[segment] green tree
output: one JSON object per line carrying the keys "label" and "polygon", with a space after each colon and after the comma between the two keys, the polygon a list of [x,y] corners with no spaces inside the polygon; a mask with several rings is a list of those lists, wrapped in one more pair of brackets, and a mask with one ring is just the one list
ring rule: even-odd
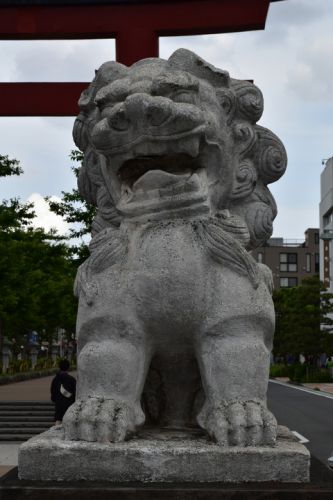
{"label": "green tree", "polygon": [[[46,232],[42,229],[34,229],[31,224],[35,216],[32,204],[23,204],[17,199],[5,200],[0,204],[0,269],[1,283],[0,306],[0,324],[1,334],[22,341],[29,330],[36,330],[46,340],[51,340],[57,328],[62,327],[68,332],[73,332],[75,327],[75,320],[76,302],[73,296],[73,283],[76,271],[76,266],[71,257],[71,252],[62,239],[53,232]],[[16,160],[9,160],[7,156],[0,156],[0,176],[20,175],[22,170]]]}
{"label": "green tree", "polygon": [[[78,189],[74,188],[69,192],[62,191],[62,197],[61,201],[54,201],[49,198],[46,199],[52,212],[64,218],[67,223],[71,224],[71,226],[68,238],[73,254],[77,259],[77,264],[83,262],[89,255],[88,247],[84,237],[90,233],[91,229],[91,225],[97,209],[92,205],[86,202],[80,194]],[[70,166],[77,180],[83,159],[83,153],[78,150],[72,150],[69,158],[77,164]]]}
{"label": "green tree", "polygon": [[332,353],[332,320],[328,314],[333,311],[333,307],[332,303],[333,295],[328,293],[324,288],[317,275],[302,280],[301,286],[276,290],[273,296],[276,313],[276,326],[274,342],[274,353],[285,355],[289,353],[298,356],[301,352],[306,356],[314,355],[315,356],[323,352],[330,354]]}
{"label": "green tree", "polygon": [[[0,204],[0,227],[1,231],[10,232],[16,229],[28,226],[35,216],[33,209],[33,204],[30,203],[22,204],[16,197],[9,200],[3,200]],[[9,156],[0,155],[0,177],[5,177],[15,175],[19,175],[23,173],[23,171],[16,159],[9,159]]]}
{"label": "green tree", "polygon": [[0,299],[0,315],[5,333],[9,337],[20,337],[30,330],[36,330],[44,335],[44,340],[50,340],[58,327],[64,328],[69,332],[74,332],[76,302],[73,296],[73,285],[76,269],[70,257],[70,253],[67,246],[50,238],[43,230],[35,230],[29,229],[25,231],[20,230],[10,233],[0,233],[0,270],[2,286],[2,293]]}
{"label": "green tree", "polygon": [[9,158],[8,155],[1,155],[0,153],[0,177],[2,177],[14,175],[19,175],[23,173],[23,171],[19,164],[18,160]]}

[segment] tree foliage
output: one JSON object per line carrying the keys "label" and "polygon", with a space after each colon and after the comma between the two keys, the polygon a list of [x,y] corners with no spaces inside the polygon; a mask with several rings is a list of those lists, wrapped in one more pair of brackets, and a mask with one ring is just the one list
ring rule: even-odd
{"label": "tree foliage", "polygon": [[19,175],[23,173],[23,171],[17,159],[9,159],[8,155],[1,155],[0,153],[0,177],[2,177],[14,175]]}
{"label": "tree foliage", "polygon": [[[6,231],[4,232],[12,231],[18,228],[29,225],[35,216],[33,209],[33,204],[30,203],[22,204],[16,197],[9,200],[3,200],[0,206],[0,228],[1,232]],[[0,155],[0,177],[5,177],[15,175],[20,175],[23,171],[17,160],[8,158],[8,156]]]}
{"label": "tree foliage", "polygon": [[0,233],[0,269],[2,288],[0,300],[0,314],[5,334],[10,337],[19,337],[25,334],[30,330],[37,330],[46,340],[51,338],[59,327],[65,328],[69,332],[73,332],[75,323],[75,300],[73,296],[73,283],[75,275],[75,268],[70,258],[68,248],[62,243],[53,241],[41,230],[34,230],[30,229],[26,231],[20,230],[10,233]]}
{"label": "tree foliage", "polygon": [[332,324],[333,322],[329,315],[333,311],[333,307],[332,303],[333,295],[328,293],[324,288],[317,275],[302,280],[301,286],[289,288],[282,288],[275,291],[273,296],[276,313],[276,326],[274,342],[274,353],[281,355],[293,354],[297,356],[302,352],[305,356],[318,355],[324,352],[328,354],[332,354],[333,345]]}
{"label": "tree foliage", "polygon": [[[23,204],[18,199],[4,200],[0,205],[0,269],[1,283],[0,306],[0,335],[21,340],[31,330],[37,330],[41,337],[50,341],[59,327],[63,328],[69,333],[74,331],[76,304],[73,294],[73,283],[76,271],[76,267],[71,257],[71,252],[59,236],[52,232],[46,232],[42,229],[34,229],[31,224],[35,216],[32,203]],[[16,160],[9,160],[7,156],[0,156],[0,176],[20,175],[23,171]]]}
{"label": "tree foliage", "polygon": [[[61,201],[54,201],[49,198],[46,199],[52,212],[64,218],[65,221],[71,224],[70,233],[68,237],[73,254],[77,256],[79,262],[81,262],[87,258],[89,254],[87,244],[84,238],[91,230],[91,225],[97,209],[92,205],[86,202],[80,194],[77,188],[76,188],[69,192],[62,191],[62,197]],[[70,159],[80,164],[79,166],[75,165],[71,167],[76,179],[78,176],[83,159],[83,153],[78,150],[73,150],[70,155]]]}

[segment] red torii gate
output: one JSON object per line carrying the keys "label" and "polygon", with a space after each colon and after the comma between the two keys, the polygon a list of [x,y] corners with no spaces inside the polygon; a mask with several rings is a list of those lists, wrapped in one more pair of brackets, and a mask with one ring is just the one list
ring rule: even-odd
{"label": "red torii gate", "polygon": [[[158,56],[158,36],[195,35],[264,29],[270,2],[281,0],[52,0],[0,0],[0,40],[94,39],[116,38],[116,60],[128,66],[141,58]],[[78,113],[77,101],[82,90],[88,86],[88,82],[69,82],[67,83],[0,83],[0,93],[1,97],[0,116],[72,116]]]}

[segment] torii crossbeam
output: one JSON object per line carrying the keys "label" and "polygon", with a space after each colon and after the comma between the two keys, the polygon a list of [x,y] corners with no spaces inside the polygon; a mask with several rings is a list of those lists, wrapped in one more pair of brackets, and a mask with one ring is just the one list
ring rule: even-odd
{"label": "torii crossbeam", "polygon": [[[116,38],[116,60],[127,65],[146,57],[158,57],[158,36],[193,35],[244,31],[264,28],[270,2],[280,0],[66,0],[0,0],[0,40],[96,39],[107,38]],[[88,82],[69,82],[67,83],[0,83],[0,93],[1,97],[0,116],[72,116],[78,113],[77,100],[82,90],[87,87]]]}

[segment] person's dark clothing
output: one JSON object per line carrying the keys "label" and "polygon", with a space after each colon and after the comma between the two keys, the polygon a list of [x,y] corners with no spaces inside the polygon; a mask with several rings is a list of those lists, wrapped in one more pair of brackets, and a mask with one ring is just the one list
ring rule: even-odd
{"label": "person's dark clothing", "polygon": [[[71,404],[73,404],[75,400],[76,386],[76,381],[74,377],[63,371],[59,371],[57,375],[53,379],[51,385],[51,399],[55,404],[55,420],[62,421],[64,415]],[[72,395],[67,397],[61,393],[61,386],[66,391]]]}

